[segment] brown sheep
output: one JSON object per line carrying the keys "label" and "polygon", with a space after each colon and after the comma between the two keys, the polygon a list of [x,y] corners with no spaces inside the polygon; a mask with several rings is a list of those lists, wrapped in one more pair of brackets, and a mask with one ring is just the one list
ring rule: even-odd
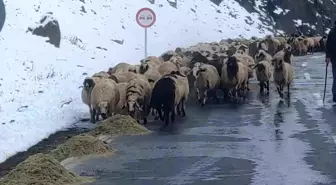
{"label": "brown sheep", "polygon": [[265,39],[268,50],[268,53],[273,56],[273,55],[279,51],[279,48],[281,45],[280,41],[274,38],[268,37]]}
{"label": "brown sheep", "polygon": [[315,43],[313,38],[305,38],[303,41],[304,45],[305,44],[307,48],[307,53],[313,54],[314,52]]}

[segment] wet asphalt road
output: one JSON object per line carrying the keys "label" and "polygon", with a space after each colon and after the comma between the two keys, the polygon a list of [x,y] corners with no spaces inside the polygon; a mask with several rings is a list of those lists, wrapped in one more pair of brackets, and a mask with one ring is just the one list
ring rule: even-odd
{"label": "wet asphalt road", "polygon": [[[322,105],[325,66],[323,62],[324,57],[321,53],[313,56],[295,57],[295,80],[292,91],[290,101],[280,102],[273,85],[269,97],[260,97],[258,90],[250,91],[248,101],[243,105],[213,104],[207,105],[203,108],[189,104],[187,108],[187,117],[183,119],[179,118],[176,124],[169,131],[163,132],[157,131],[162,123],[152,124],[148,127],[156,132],[149,135],[141,136],[128,136],[120,137],[111,143],[112,147],[118,150],[115,155],[105,158],[91,159],[75,167],[74,171],[82,175],[94,176],[98,180],[91,185],[168,185],[197,184],[260,185],[285,185],[336,184],[336,108],[331,104],[330,84],[327,89],[326,106]],[[328,83],[331,84],[331,69],[329,69],[329,79]]]}

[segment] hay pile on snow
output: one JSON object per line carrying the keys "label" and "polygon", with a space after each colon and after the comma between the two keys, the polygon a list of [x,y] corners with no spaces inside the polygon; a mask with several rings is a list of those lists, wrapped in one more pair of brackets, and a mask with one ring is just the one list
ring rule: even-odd
{"label": "hay pile on snow", "polygon": [[60,185],[75,185],[92,181],[92,179],[78,176],[68,171],[55,159],[49,155],[45,154],[39,154],[41,153],[31,156],[24,161],[17,165],[15,169],[13,169],[10,173],[0,180],[0,185]]}
{"label": "hay pile on snow", "polygon": [[116,115],[102,121],[95,129],[88,133],[94,136],[105,135],[137,135],[150,133],[150,131],[143,126],[137,123],[137,121],[128,115]]}
{"label": "hay pile on snow", "polygon": [[59,145],[56,149],[52,150],[50,154],[56,159],[60,161],[70,157],[77,157],[92,154],[104,154],[109,152],[110,151],[107,145],[102,141],[90,135],[84,134],[82,135],[74,136],[68,140],[63,144]]}

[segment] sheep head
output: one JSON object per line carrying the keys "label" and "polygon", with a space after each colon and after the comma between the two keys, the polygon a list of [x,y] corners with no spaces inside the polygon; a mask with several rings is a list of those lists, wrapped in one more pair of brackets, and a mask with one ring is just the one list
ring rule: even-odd
{"label": "sheep head", "polygon": [[284,63],[283,59],[281,59],[275,58],[277,59],[273,59],[272,62],[274,64],[274,68],[277,70],[279,70],[283,68],[283,61]]}
{"label": "sheep head", "polygon": [[112,75],[112,70],[114,69],[110,67],[107,72],[108,74]]}
{"label": "sheep head", "polygon": [[139,104],[137,100],[137,97],[133,96],[134,97],[128,97],[128,99],[125,106],[122,109],[128,108],[127,109],[131,117],[134,118],[134,117],[136,110],[137,110],[142,112],[143,110]]}
{"label": "sheep head", "polygon": [[187,76],[191,73],[191,69],[188,67],[182,67],[179,69],[182,74],[186,76]]}
{"label": "sheep head", "polygon": [[259,59],[265,56],[265,55],[262,50],[258,50],[255,56],[256,59]]}
{"label": "sheep head", "polygon": [[197,77],[199,74],[199,73],[204,72],[208,69],[207,68],[203,66],[200,66],[197,71],[196,74]]}
{"label": "sheep head", "polygon": [[166,53],[162,55],[161,58],[162,58],[164,62],[168,61],[175,55]]}
{"label": "sheep head", "polygon": [[232,56],[228,58],[227,65],[227,74],[229,79],[232,80],[237,74],[239,69],[238,64],[237,58],[234,56]]}
{"label": "sheep head", "polygon": [[260,63],[256,65],[252,68],[255,69],[257,68],[257,71],[264,71],[265,70],[265,66],[261,63]]}
{"label": "sheep head", "polygon": [[[142,64],[141,62],[140,69],[139,70],[140,74],[144,74],[149,68],[149,64],[147,62],[143,62]],[[149,61],[148,59],[147,61]]]}
{"label": "sheep head", "polygon": [[102,119],[106,119],[108,114],[109,114],[109,103],[105,101],[98,103],[98,113],[104,118]]}
{"label": "sheep head", "polygon": [[176,65],[177,68],[180,68],[182,64],[181,63],[177,57],[175,56],[174,56],[170,58],[169,62],[170,62]]}
{"label": "sheep head", "polygon": [[237,52],[237,53],[242,55],[246,53],[242,50],[240,48]]}
{"label": "sheep head", "polygon": [[95,83],[93,79],[91,78],[86,78],[83,83],[83,86],[85,90],[89,90],[94,87]]}
{"label": "sheep head", "polygon": [[137,71],[136,66],[131,66],[128,71],[130,72],[137,73]]}

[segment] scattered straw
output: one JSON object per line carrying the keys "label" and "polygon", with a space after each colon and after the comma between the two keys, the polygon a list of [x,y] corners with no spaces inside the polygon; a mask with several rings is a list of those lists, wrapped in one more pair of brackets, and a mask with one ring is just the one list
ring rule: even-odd
{"label": "scattered straw", "polygon": [[150,131],[143,126],[141,125],[135,120],[128,115],[116,115],[102,121],[95,129],[88,133],[94,136],[105,135],[138,135],[150,133]]}
{"label": "scattered straw", "polygon": [[49,155],[40,153],[35,155],[31,156],[24,161],[17,165],[15,169],[13,169],[10,173],[0,180],[0,185],[61,185],[77,185],[83,183],[87,183],[93,180],[90,178],[86,178],[78,176],[67,170],[55,159]]}
{"label": "scattered straw", "polygon": [[59,145],[56,149],[52,150],[50,154],[56,159],[60,161],[70,157],[77,157],[92,154],[104,154],[109,152],[110,151],[107,145],[102,141],[90,135],[84,134],[82,135],[74,136],[68,140],[63,144]]}

